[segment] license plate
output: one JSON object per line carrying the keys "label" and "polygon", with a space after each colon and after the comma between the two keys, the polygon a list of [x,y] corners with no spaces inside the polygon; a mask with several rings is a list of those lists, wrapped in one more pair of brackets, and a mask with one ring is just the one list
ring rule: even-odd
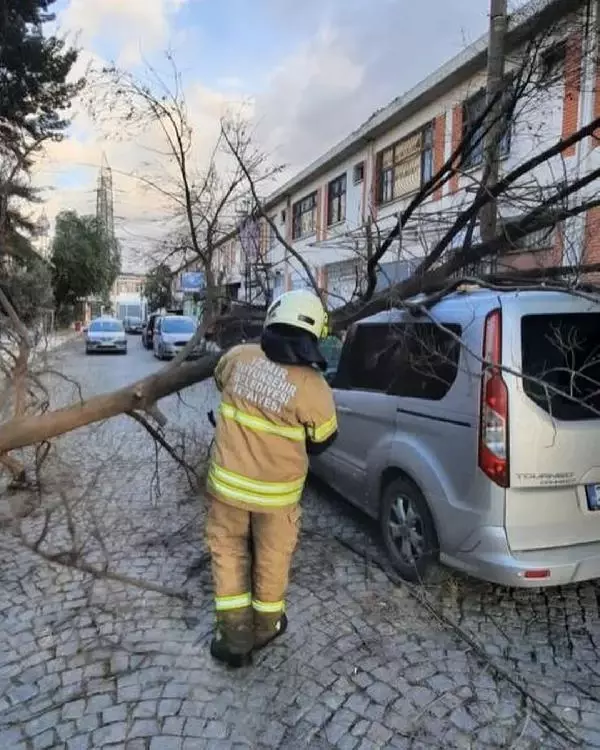
{"label": "license plate", "polygon": [[600,484],[590,484],[592,485],[587,485],[586,489],[587,501],[588,509],[592,511],[596,511],[600,510]]}

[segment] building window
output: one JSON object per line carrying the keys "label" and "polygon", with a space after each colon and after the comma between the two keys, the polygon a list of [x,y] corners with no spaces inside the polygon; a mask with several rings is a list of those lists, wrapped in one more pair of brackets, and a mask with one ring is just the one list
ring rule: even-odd
{"label": "building window", "polygon": [[564,40],[550,46],[540,53],[539,68],[540,82],[546,85],[554,85],[562,81],[564,70],[566,55],[566,44]]}
{"label": "building window", "polygon": [[310,235],[316,231],[317,208],[317,193],[316,191],[294,204],[292,210],[293,216],[292,239],[298,239]]}
{"label": "building window", "polygon": [[434,127],[432,122],[423,131],[423,136],[421,160],[421,181],[423,185],[428,182],[433,178],[434,155]]}
{"label": "building window", "polygon": [[328,226],[344,221],[346,217],[346,208],[347,178],[345,173],[328,184],[327,223]]}
{"label": "building window", "polygon": [[429,122],[427,126],[385,149],[377,155],[378,191],[378,202],[384,204],[416,191],[431,178],[433,171],[433,124]]}
{"label": "building window", "polygon": [[360,183],[364,181],[364,177],[365,167],[364,161],[355,165],[353,169],[353,182],[355,185]]}
{"label": "building window", "polygon": [[327,265],[327,281],[328,303],[331,308],[334,309],[354,300],[364,291],[364,282],[366,279],[366,274],[362,263],[354,258],[349,260],[335,262]]}
{"label": "building window", "polygon": [[268,244],[268,249],[270,250],[274,249],[277,243],[277,237],[275,225],[276,221],[276,217],[271,217],[271,222],[268,226],[269,235]]}
{"label": "building window", "polygon": [[525,251],[532,253],[540,251],[548,250],[554,247],[557,237],[557,227],[549,227],[532,232],[523,237],[517,239],[509,245],[506,251],[508,253],[521,253]]}
{"label": "building window", "polygon": [[[464,103],[463,108],[463,139],[467,139],[475,124],[484,114],[486,107],[486,89],[482,89]],[[465,142],[465,152],[462,162],[463,168],[468,169],[479,166],[483,163],[484,151],[484,125],[482,121],[471,134],[472,148]],[[510,148],[510,126],[508,123],[500,143],[499,152],[500,158],[508,155]]]}

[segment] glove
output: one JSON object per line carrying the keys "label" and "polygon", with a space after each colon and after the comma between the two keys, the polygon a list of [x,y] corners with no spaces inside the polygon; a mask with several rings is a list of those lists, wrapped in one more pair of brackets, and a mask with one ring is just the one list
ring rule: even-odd
{"label": "glove", "polygon": [[216,420],[215,415],[213,410],[210,410],[207,414],[210,423],[215,429],[216,427]]}

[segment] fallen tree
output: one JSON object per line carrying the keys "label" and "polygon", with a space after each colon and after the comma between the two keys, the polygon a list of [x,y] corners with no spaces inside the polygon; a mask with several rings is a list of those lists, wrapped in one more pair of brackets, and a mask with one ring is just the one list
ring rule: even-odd
{"label": "fallen tree", "polygon": [[[423,186],[400,213],[395,227],[370,248],[364,267],[365,281],[361,295],[331,312],[331,321],[334,332],[344,330],[358,319],[386,309],[418,294],[453,287],[457,278],[474,276],[467,270],[483,261],[498,258],[523,238],[547,228],[554,228],[600,205],[593,188],[600,177],[600,166],[570,175],[567,169],[554,182],[538,183],[535,172],[540,166],[557,164],[581,142],[597,137],[600,126],[599,116],[572,134],[540,149],[501,176],[492,186],[486,185],[485,173],[480,182],[474,181],[473,197],[467,193],[450,215],[441,235],[424,253],[411,277],[382,291],[377,292],[377,269],[385,255],[433,194],[454,177],[463,174],[462,162],[496,129],[498,117],[506,126],[524,102],[536,101],[544,85],[538,82],[539,59],[551,36],[566,31],[553,28],[527,42],[521,62],[511,73],[511,82],[499,99],[493,99],[470,125],[448,159]],[[213,355],[189,364],[182,352],[171,364],[159,372],[122,389],[88,399],[81,399],[69,406],[56,410],[18,411],[0,425],[0,455],[4,456],[16,449],[50,440],[62,434],[123,414],[147,414],[161,426],[163,421],[155,405],[163,398],[211,377],[218,358]],[[225,143],[238,167],[235,171],[235,190],[241,190],[242,179],[254,201],[253,215],[270,223],[278,240],[302,265],[298,252],[279,232],[260,202],[254,172],[248,168],[248,138],[234,139],[228,122],[224,122],[220,142]],[[492,202],[507,214],[499,223],[496,237],[485,242],[473,243],[474,229],[483,211]],[[551,271],[553,287],[574,290],[581,288],[583,274],[599,270],[594,266],[583,267],[579,265]],[[540,268],[538,273],[519,274],[514,272],[507,277],[514,285],[540,283],[546,278],[547,271]],[[163,107],[151,96],[149,102],[171,122]],[[144,88],[135,90],[144,101],[148,101],[148,92]],[[478,277],[487,284],[498,277],[483,274]],[[185,113],[184,104],[176,99],[179,109]],[[192,204],[187,202],[188,214],[193,210]]]}
{"label": "fallen tree", "polygon": [[[547,226],[553,226],[568,217],[575,216],[599,204],[598,200],[583,201],[578,204],[564,205],[558,199],[578,194],[583,182],[590,184],[600,176],[600,168],[563,188],[557,196],[552,196],[512,224],[507,224],[502,234],[490,242],[448,251],[453,239],[489,200],[501,195],[518,179],[548,159],[559,154],[600,128],[600,117],[593,122],[518,167],[499,181],[493,190],[479,194],[473,204],[459,214],[452,227],[422,262],[415,274],[405,281],[377,294],[371,284],[361,299],[337,309],[332,316],[333,331],[343,329],[357,320],[421,293],[443,288],[451,276],[473,263],[499,254],[513,238],[525,236]],[[62,409],[12,418],[0,425],[0,454],[45,441],[93,423],[131,412],[146,412],[153,415],[157,401],[212,376],[218,357],[213,355],[191,363],[185,361],[185,354],[181,353],[171,365],[145,379],[114,392],[78,402]],[[581,283],[578,278],[588,269],[569,269],[574,281],[556,279],[554,283],[568,290]],[[398,226],[391,232],[395,237],[413,210],[412,203],[398,220]],[[542,281],[545,272],[541,270],[537,278]],[[446,174],[449,168],[446,164],[442,170]]]}
{"label": "fallen tree", "polygon": [[166,368],[161,371],[122,389],[77,402],[67,407],[41,414],[34,414],[9,420],[0,426],[0,453],[4,453],[48,440],[82,427],[120,415],[135,412],[146,412],[156,419],[155,404],[161,399],[206,379],[211,376],[218,360],[219,355],[211,355],[192,362],[187,362]]}

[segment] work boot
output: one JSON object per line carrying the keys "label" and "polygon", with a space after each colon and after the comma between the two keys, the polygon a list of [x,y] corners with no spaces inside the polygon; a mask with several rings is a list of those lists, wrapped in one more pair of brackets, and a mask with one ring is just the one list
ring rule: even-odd
{"label": "work boot", "polygon": [[214,658],[232,668],[240,668],[252,664],[253,635],[251,613],[247,609],[225,613],[220,613],[218,617],[217,628],[210,647],[210,653]]}
{"label": "work boot", "polygon": [[273,613],[254,613],[254,650],[260,650],[285,633],[288,627],[288,619],[285,613],[271,614]]}

